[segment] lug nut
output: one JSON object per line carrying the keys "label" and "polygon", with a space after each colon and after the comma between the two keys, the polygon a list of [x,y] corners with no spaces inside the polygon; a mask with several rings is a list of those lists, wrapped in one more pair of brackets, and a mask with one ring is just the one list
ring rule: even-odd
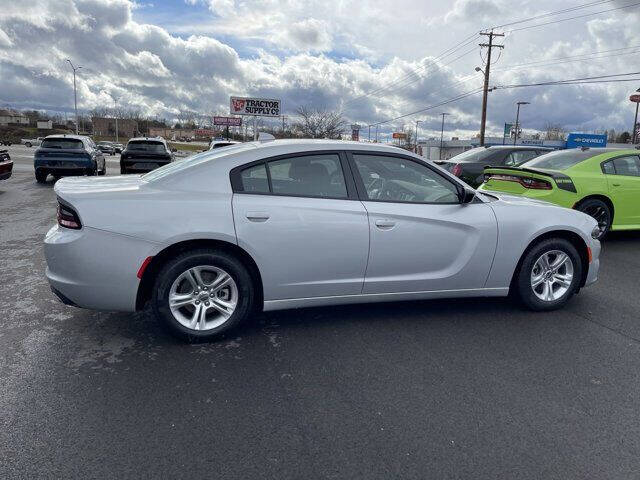
{"label": "lug nut", "polygon": [[200,303],[199,299],[198,301],[197,299],[195,302],[196,305],[199,305]]}
{"label": "lug nut", "polygon": [[209,302],[207,302],[209,301],[205,302],[205,306],[209,306]]}

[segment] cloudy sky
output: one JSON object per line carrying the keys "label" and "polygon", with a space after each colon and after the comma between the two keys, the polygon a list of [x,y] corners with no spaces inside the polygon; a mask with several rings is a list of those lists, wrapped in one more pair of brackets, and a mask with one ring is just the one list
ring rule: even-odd
{"label": "cloudy sky", "polygon": [[[254,95],[282,99],[285,112],[293,117],[299,105],[342,111],[349,120],[369,126],[453,99],[482,86],[482,75],[473,69],[484,62],[475,34],[483,29],[527,20],[495,30],[506,33],[503,52],[495,51],[491,85],[511,85],[640,71],[640,2],[631,0],[561,2],[546,0],[357,0],[136,0],[0,0],[0,106],[68,111],[73,110],[73,87],[68,58],[83,67],[78,78],[78,99],[81,110],[112,105],[116,97],[122,106],[141,109],[146,114],[175,119],[180,111],[195,111],[203,114],[228,113],[229,95]],[[499,134],[504,122],[513,121],[516,100],[530,101],[520,115],[525,128],[543,129],[548,122],[564,125],[568,130],[629,129],[634,115],[628,96],[640,82],[504,89],[490,93],[488,131]],[[382,124],[379,132],[389,132],[421,121],[421,137],[439,134],[441,112],[448,111],[447,135],[473,136],[479,129],[481,95],[474,94],[451,103]],[[568,12],[550,16],[537,16],[562,9]]]}

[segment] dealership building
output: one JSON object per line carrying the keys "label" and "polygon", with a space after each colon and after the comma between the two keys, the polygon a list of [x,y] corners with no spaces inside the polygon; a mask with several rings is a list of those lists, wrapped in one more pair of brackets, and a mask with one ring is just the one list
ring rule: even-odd
{"label": "dealership building", "polygon": [[[568,135],[566,140],[547,140],[531,138],[519,138],[515,145],[526,146],[537,146],[558,149],[586,147],[607,147],[630,148],[630,144],[607,143],[607,135],[589,134],[574,132]],[[453,157],[463,152],[480,145],[479,138],[471,139],[456,139],[446,140],[442,142],[442,149],[440,139],[419,140],[418,144],[419,152],[428,159],[432,160],[436,160],[440,159],[445,160]],[[513,139],[508,137],[487,137],[485,140],[485,146],[504,145],[513,145]]]}

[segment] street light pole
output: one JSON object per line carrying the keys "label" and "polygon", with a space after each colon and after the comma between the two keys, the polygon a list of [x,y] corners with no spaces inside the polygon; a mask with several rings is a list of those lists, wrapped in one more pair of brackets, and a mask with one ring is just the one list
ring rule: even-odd
{"label": "street light pole", "polygon": [[520,101],[518,102],[517,103],[517,112],[515,126],[515,132],[513,145],[515,146],[517,141],[519,129],[519,114],[520,106],[523,105],[527,105],[531,103],[529,102]]}
{"label": "street light pole", "polygon": [[446,114],[447,115],[449,115],[449,113],[443,113],[445,112],[441,113],[442,117],[441,132],[440,146],[439,153],[439,159],[442,159],[443,139],[444,122]]}
{"label": "street light pole", "polygon": [[[636,106],[635,115],[632,133],[632,144],[636,144],[637,140],[637,128],[636,128],[638,120],[638,108],[640,104],[639,102],[636,102]],[[636,92],[640,92],[640,88],[636,90]]]}
{"label": "street light pole", "polygon": [[76,126],[76,135],[78,135],[79,131],[78,132],[79,124],[78,118],[77,101],[76,77],[76,71],[82,68],[82,66],[75,67],[72,62],[68,58],[67,61],[70,65],[73,71],[73,75],[74,97],[75,120]]}
{"label": "street light pole", "polygon": [[114,97],[114,107],[115,127],[115,135],[116,139],[115,140],[117,144],[119,140],[118,131],[118,119],[117,104],[118,98]]}

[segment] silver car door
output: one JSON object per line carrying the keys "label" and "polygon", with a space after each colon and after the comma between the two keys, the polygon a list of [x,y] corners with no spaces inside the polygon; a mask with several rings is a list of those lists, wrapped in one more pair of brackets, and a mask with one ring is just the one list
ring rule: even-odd
{"label": "silver car door", "polygon": [[463,204],[459,202],[456,186],[449,180],[424,164],[405,157],[354,153],[351,157],[352,166],[370,221],[370,254],[363,293],[383,293],[458,290],[483,288],[491,267],[497,245],[497,221],[489,205],[479,201]]}
{"label": "silver car door", "polygon": [[255,260],[261,273],[265,300],[273,300],[361,294],[368,253],[369,234],[366,210],[358,199],[345,157],[336,151],[271,158],[265,163],[255,163],[234,170],[232,174],[234,219],[239,246],[246,250]]}

